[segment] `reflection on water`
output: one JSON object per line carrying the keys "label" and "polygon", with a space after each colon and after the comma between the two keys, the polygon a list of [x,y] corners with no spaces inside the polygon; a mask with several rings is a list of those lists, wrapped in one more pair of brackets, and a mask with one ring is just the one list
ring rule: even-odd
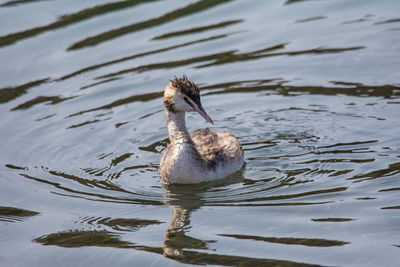
{"label": "reflection on water", "polygon": [[33,241],[47,245],[55,245],[63,247],[71,247],[94,246],[100,246],[122,248],[128,248],[133,245],[129,242],[122,241],[111,233],[94,231],[72,231],[70,232],[64,232],[52,234],[39,238],[38,238]]}
{"label": "reflection on water", "polygon": [[[33,241],[47,245],[55,245],[63,247],[101,246],[123,248],[130,248],[134,247],[134,244],[126,241],[121,241],[117,233],[104,230],[100,231],[98,230],[86,231],[73,230],[66,232],[62,232],[51,234],[36,239]],[[95,218],[86,218],[79,223],[85,223],[89,225],[100,226],[106,226],[115,231],[127,231],[131,232],[138,231],[140,228],[155,224],[160,224],[161,222],[149,220],[125,219]]]}
{"label": "reflection on water", "polygon": [[[89,246],[123,248],[127,248],[154,253],[160,254],[170,259],[183,263],[200,265],[215,264],[226,266],[238,265],[285,266],[318,266],[296,262],[257,258],[222,255],[218,255],[209,248],[209,244],[218,242],[214,240],[203,240],[189,236],[187,233],[190,228],[190,221],[191,213],[202,206],[203,202],[200,195],[208,186],[199,185],[201,186],[184,186],[184,189],[174,186],[166,187],[167,192],[173,197],[168,203],[173,206],[173,211],[171,221],[166,232],[165,240],[162,247],[153,247],[145,246],[128,241],[123,241],[121,235],[125,231],[133,232],[138,231],[143,227],[162,223],[158,221],[131,219],[89,218],[84,218],[79,224],[85,224],[97,228],[101,228],[106,227],[106,229],[88,230],[84,231],[80,230],[72,230],[65,232],[61,232],[50,234],[35,239],[32,241],[46,245],[50,245],[64,247],[84,247]],[[325,247],[345,245],[345,242],[315,239],[277,238],[252,237],[237,235],[227,235],[221,234],[218,236],[232,237],[242,239],[251,239],[284,244]],[[197,251],[192,250],[200,250],[203,252]]]}
{"label": "reflection on water", "polygon": [[90,37],[76,43],[69,47],[68,50],[82,49],[84,47],[97,45],[103,42],[131,33],[153,27],[161,25],[183,17],[188,16],[195,14],[224,3],[230,2],[231,0],[201,0],[194,3],[167,13],[159,17],[151,19],[119,28]]}
{"label": "reflection on water", "polygon": [[[8,266],[21,265],[53,266],[61,264],[49,258],[66,260],[69,264],[106,265],[125,266],[134,264],[141,265],[173,266],[180,263],[200,265],[333,266],[394,266],[399,260],[399,205],[398,198],[400,170],[399,115],[400,86],[397,71],[399,64],[399,1],[307,1],[303,0],[243,1],[196,0],[187,2],[177,1],[131,0],[91,2],[87,1],[21,1],[0,2],[0,15],[4,20],[0,27],[0,128],[0,225],[1,242],[0,257]],[[206,125],[194,114],[187,114],[188,129],[211,127],[215,131],[230,131],[239,138],[246,152],[245,166],[237,173],[219,182],[185,186],[163,186],[159,180],[158,167],[161,152],[169,143],[162,104],[163,90],[169,79],[185,73],[201,87],[203,104],[215,121],[215,125]]]}
{"label": "reflection on water", "polygon": [[170,38],[178,36],[196,33],[209,30],[212,29],[221,28],[234,24],[242,22],[244,20],[233,20],[229,21],[226,21],[215,24],[208,25],[206,26],[193,28],[181,31],[167,33],[159,36],[154,37],[153,40]]}
{"label": "reflection on water", "polygon": [[28,89],[38,86],[48,81],[48,79],[41,79],[43,80],[32,81],[34,82],[29,82],[25,84],[13,87],[9,87],[3,88],[0,89],[0,103],[6,103],[15,99],[26,93]]}
{"label": "reflection on water", "polygon": [[261,237],[257,236],[239,235],[231,235],[221,234],[221,236],[230,237],[238,239],[245,239],[261,241],[273,243],[283,244],[290,245],[298,245],[316,247],[323,247],[340,246],[348,244],[348,242],[339,241],[331,240],[318,239],[300,238],[291,238],[289,237],[285,238],[279,237],[281,238],[273,237]]}
{"label": "reflection on water", "polygon": [[[95,16],[99,16],[126,8],[130,8],[142,3],[154,1],[155,0],[141,0],[139,1],[120,1],[112,3],[107,3],[103,5],[94,6],[94,7],[85,9],[73,14],[64,15],[60,17],[57,21],[47,25],[35,28],[30,29],[0,37],[0,47],[2,46],[11,45],[16,42],[24,39],[33,37],[37,35],[42,34],[48,31],[55,30],[61,28],[90,19]],[[32,2],[32,0],[28,1],[14,1],[2,4],[2,6],[9,6],[13,4],[19,4],[25,2]]]}
{"label": "reflection on water", "polygon": [[40,213],[32,211],[11,207],[0,207],[0,221],[7,222],[13,222],[22,221],[29,217],[35,216],[39,214]]}

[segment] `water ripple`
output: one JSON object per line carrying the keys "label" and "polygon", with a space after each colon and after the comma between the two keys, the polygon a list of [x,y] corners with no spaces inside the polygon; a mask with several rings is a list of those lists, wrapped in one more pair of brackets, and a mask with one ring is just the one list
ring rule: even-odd
{"label": "water ripple", "polygon": [[35,216],[39,214],[38,212],[22,209],[11,207],[4,207],[0,206],[0,222],[16,222],[23,221],[30,217]]}
{"label": "water ripple", "polygon": [[72,50],[81,49],[85,47],[97,45],[103,42],[120,37],[127,34],[164,24],[180,18],[185,16],[189,16],[224,3],[230,2],[232,0],[201,0],[195,3],[190,4],[185,7],[177,9],[171,12],[166,13],[160,17],[151,19],[141,22],[129,25],[123,27],[99,34],[95,36],[89,37],[75,43],[68,48],[68,50]]}
{"label": "water ripple", "polygon": [[[281,266],[393,265],[398,262],[398,200],[400,167],[399,122],[400,85],[398,81],[398,4],[396,0],[380,1],[354,1],[349,6],[345,0],[329,1],[288,0],[284,1],[230,1],[198,0],[185,3],[179,1],[121,0],[96,3],[19,0],[1,2],[0,13],[5,19],[1,25],[0,54],[2,61],[0,93],[0,163],[0,221],[5,227],[2,236],[6,245],[0,253],[9,265],[31,265],[33,251],[36,265],[58,265],[61,259],[73,264],[132,266],[132,254],[143,265],[168,265],[168,259],[185,264]],[[209,127],[213,131],[228,131],[237,136],[245,151],[245,166],[227,179],[194,185],[162,185],[158,172],[161,153],[169,143],[164,114],[163,89],[172,77],[186,74],[200,86],[203,105],[214,121],[214,125],[205,124],[196,113],[187,114],[188,130]],[[61,257],[47,257],[53,252]],[[87,250],[95,253],[87,258]]]}
{"label": "water ripple", "polygon": [[[13,44],[18,41],[34,37],[43,33],[61,28],[87,20],[99,16],[117,11],[122,9],[131,8],[140,4],[148,2],[152,2],[155,0],[135,0],[133,1],[119,1],[96,6],[91,8],[84,9],[78,12],[71,14],[61,16],[57,21],[44,26],[39,27],[30,29],[15,33],[9,34],[5,36],[0,36],[0,47],[4,46],[8,46]],[[15,4],[22,1],[13,1],[12,3]],[[8,6],[12,2],[8,2]],[[3,4],[4,7],[7,3]]]}

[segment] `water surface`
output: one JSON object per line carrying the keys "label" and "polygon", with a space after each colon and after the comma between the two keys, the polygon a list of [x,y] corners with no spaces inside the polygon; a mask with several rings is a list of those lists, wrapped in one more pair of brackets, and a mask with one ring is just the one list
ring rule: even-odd
{"label": "water surface", "polygon": [[[5,266],[149,266],[173,266],[183,264],[282,266],[394,266],[400,261],[400,138],[400,75],[400,27],[399,4],[397,0],[271,1],[128,1],[22,1],[0,1],[0,114],[0,263]],[[163,90],[169,79],[184,74],[200,86],[203,105],[214,121],[214,125],[207,124],[196,114],[187,114],[188,127],[192,130],[208,127],[215,131],[228,130],[237,136],[245,149],[245,166],[237,173],[219,182],[185,186],[165,186],[159,181],[158,169],[161,152],[168,144],[162,100]]]}

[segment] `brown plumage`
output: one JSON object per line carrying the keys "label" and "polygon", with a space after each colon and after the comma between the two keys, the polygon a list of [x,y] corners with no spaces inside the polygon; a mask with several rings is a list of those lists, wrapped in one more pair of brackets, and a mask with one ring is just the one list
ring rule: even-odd
{"label": "brown plumage", "polygon": [[186,128],[185,121],[185,112],[196,111],[209,122],[214,123],[203,109],[200,99],[199,88],[185,76],[181,78],[176,78],[169,83],[165,89],[164,96],[164,101],[168,132],[169,132],[170,145],[164,150],[160,164],[160,176],[162,181],[166,183],[197,183],[225,177],[239,169],[243,164],[243,150],[236,137],[228,132],[220,132],[214,133],[207,129],[201,129],[189,134]]}
{"label": "brown plumage", "polygon": [[226,162],[230,162],[236,159],[241,157],[243,154],[243,150],[236,137],[227,131],[214,133],[207,128],[205,129],[200,129],[195,131],[190,134],[192,140],[195,146],[201,157],[209,168],[215,168],[220,162],[223,166]]}

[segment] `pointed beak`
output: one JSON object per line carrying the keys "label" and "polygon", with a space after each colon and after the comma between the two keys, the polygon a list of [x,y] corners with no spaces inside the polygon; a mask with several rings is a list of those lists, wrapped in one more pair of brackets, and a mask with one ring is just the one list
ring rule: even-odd
{"label": "pointed beak", "polygon": [[198,113],[208,122],[214,124],[213,121],[205,111],[201,105],[197,106],[198,105],[193,105],[194,110]]}

